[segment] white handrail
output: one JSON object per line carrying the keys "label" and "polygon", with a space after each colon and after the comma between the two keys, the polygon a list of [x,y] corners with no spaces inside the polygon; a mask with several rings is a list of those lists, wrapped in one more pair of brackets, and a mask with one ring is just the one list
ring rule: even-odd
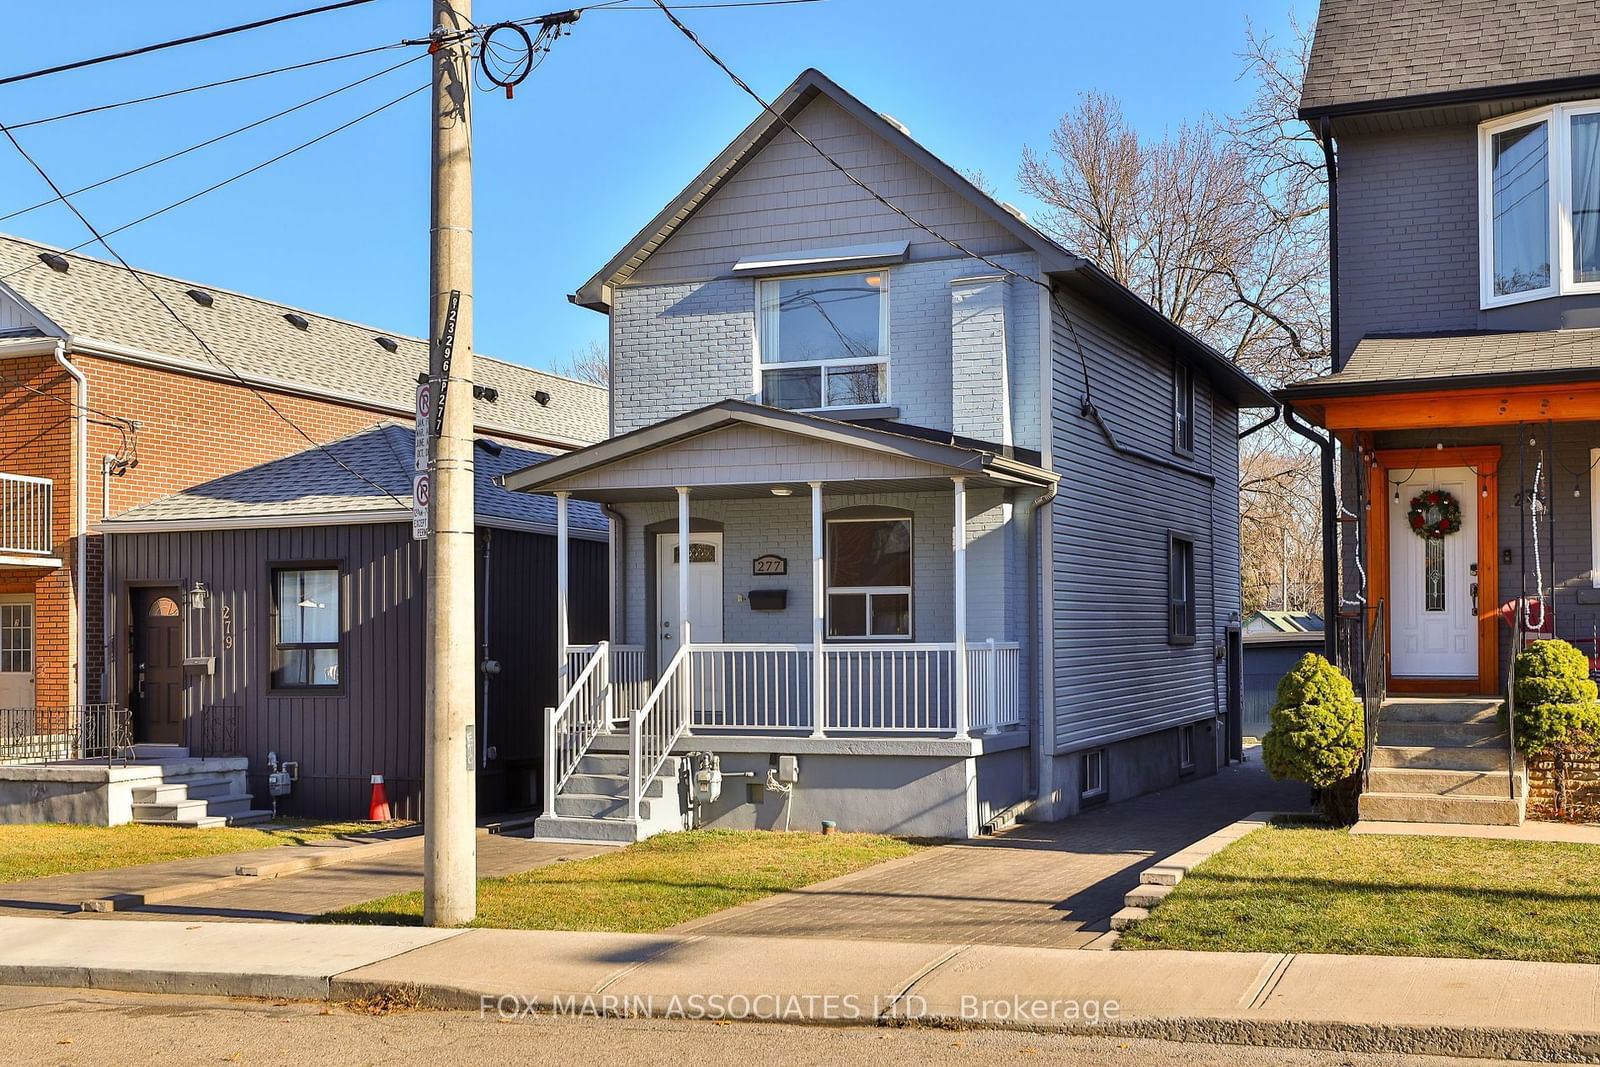
{"label": "white handrail", "polygon": [[603,641],[592,647],[594,651],[558,706],[545,708],[545,772],[543,776],[544,812],[547,816],[555,816],[555,797],[586,753],[596,735],[606,730],[610,724],[612,691],[610,681],[608,643]]}
{"label": "white handrail", "polygon": [[640,800],[644,788],[659,772],[673,746],[689,727],[690,717],[689,673],[686,668],[692,644],[679,647],[643,706],[630,714],[629,735],[629,818],[636,821],[639,816]]}
{"label": "white handrail", "polygon": [[47,478],[0,473],[0,552],[30,555],[49,555],[52,550],[52,511],[53,481]]}

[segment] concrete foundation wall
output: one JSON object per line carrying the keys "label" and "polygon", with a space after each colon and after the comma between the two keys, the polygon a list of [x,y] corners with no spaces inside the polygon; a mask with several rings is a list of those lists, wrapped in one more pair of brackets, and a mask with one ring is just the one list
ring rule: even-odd
{"label": "concrete foundation wall", "polygon": [[1083,801],[1081,780],[1082,750],[1057,756],[1046,761],[1047,780],[1028,816],[1031,821],[1053,821],[1077,815],[1088,806],[1118,802],[1216,773],[1219,765],[1217,736],[1220,726],[1214,719],[1197,720],[1193,749],[1194,767],[1189,770],[1179,769],[1179,728],[1171,728],[1106,745],[1106,796]]}
{"label": "concrete foundation wall", "polygon": [[245,759],[194,760],[110,766],[102,763],[23,765],[0,768],[0,825],[55,823],[103,826],[123,825],[133,820],[133,792],[163,784],[180,784],[193,777],[230,779],[233,793],[245,793]]}

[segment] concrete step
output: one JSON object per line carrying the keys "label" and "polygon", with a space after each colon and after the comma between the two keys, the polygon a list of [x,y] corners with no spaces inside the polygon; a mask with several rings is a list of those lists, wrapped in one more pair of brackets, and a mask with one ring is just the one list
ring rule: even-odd
{"label": "concrete step", "polygon": [[[595,774],[575,773],[568,778],[563,788],[563,793],[586,794],[626,797],[628,788],[628,780],[624,774]],[[646,797],[660,797],[665,794],[666,780],[663,776],[659,776],[644,787],[641,796]]]}
{"label": "concrete step", "polygon": [[1149,917],[1149,912],[1146,908],[1132,907],[1124,907],[1110,917],[1111,930],[1121,932]]}
{"label": "concrete step", "polygon": [[[1455,770],[1424,768],[1375,768],[1371,772],[1368,785],[1373,793],[1430,794],[1444,796],[1474,796],[1511,797],[1511,775],[1505,770]],[[1523,776],[1519,773],[1516,780],[1520,791]]]}
{"label": "concrete step", "polygon": [[236,795],[248,795],[236,792],[236,782],[228,777],[212,776],[199,776],[185,779],[180,783],[187,787],[189,798],[206,799]]}
{"label": "concrete step", "polygon": [[252,808],[253,798],[251,794],[241,793],[205,798],[208,814],[230,817],[240,813],[257,810]]}
{"label": "concrete step", "polygon": [[1425,747],[1443,748],[1506,747],[1507,743],[1505,729],[1497,723],[1386,722],[1379,720],[1378,742],[1388,746]]}
{"label": "concrete step", "polygon": [[579,818],[541,815],[534,824],[534,837],[631,844],[638,839],[639,829],[635,823],[625,819]]}
{"label": "concrete step", "polygon": [[175,759],[185,759],[189,757],[189,751],[187,747],[165,744],[138,743],[133,746],[133,752],[136,759],[140,761],[149,761]]}
{"label": "concrete step", "polygon": [[140,824],[169,826],[195,829],[216,828],[228,825],[228,820],[222,817],[208,816],[199,816],[194,818],[176,819],[144,819],[136,817],[133,821]]}
{"label": "concrete step", "polygon": [[1399,698],[1384,701],[1380,713],[1380,721],[1384,723],[1403,722],[1420,722],[1470,724],[1496,724],[1503,701],[1496,699],[1436,698]]}
{"label": "concrete step", "polygon": [[274,813],[268,809],[247,809],[224,815],[226,824],[230,826],[242,826],[268,822],[274,819]]}
{"label": "concrete step", "polygon": [[1124,902],[1125,907],[1134,908],[1151,909],[1160,903],[1172,892],[1175,887],[1166,885],[1141,885],[1125,895]]}
{"label": "concrete step", "polygon": [[[563,792],[556,797],[556,815],[567,818],[580,819],[626,818],[628,811],[628,801],[625,796],[621,797],[591,794]],[[639,806],[639,817],[642,821],[650,816],[650,801],[641,799]]]}
{"label": "concrete step", "polygon": [[1373,769],[1392,768],[1492,771],[1507,769],[1509,746],[1504,744],[1498,747],[1437,747],[1429,745],[1403,745],[1384,743],[1375,747],[1373,761]]}
{"label": "concrete step", "polygon": [[1388,793],[1365,793],[1359,799],[1359,813],[1362,820],[1389,822],[1412,822],[1466,825],[1515,826],[1523,822],[1523,806],[1520,801],[1483,796],[1442,796],[1431,794]]}
{"label": "concrete step", "polygon": [[[628,755],[624,752],[589,751],[580,759],[574,773],[613,776],[625,776],[628,771]],[[659,775],[670,778],[676,778],[679,772],[680,757],[668,756],[663,764]]]}
{"label": "concrete step", "polygon": [[184,822],[204,818],[209,814],[206,800],[178,800],[169,802],[155,803],[133,803],[132,810],[134,821],[141,822]]}
{"label": "concrete step", "polygon": [[134,788],[131,792],[132,802],[139,804],[170,804],[190,799],[187,785],[180,783],[164,783],[156,786]]}

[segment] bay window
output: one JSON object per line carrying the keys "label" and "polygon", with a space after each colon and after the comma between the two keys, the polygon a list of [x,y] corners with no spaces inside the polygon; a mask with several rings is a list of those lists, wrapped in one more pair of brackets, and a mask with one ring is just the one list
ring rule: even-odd
{"label": "bay window", "polygon": [[1575,292],[1600,292],[1600,102],[1575,105],[1561,105],[1488,123],[1480,127],[1480,220],[1481,304],[1489,307]]}
{"label": "bay window", "polygon": [[760,311],[757,344],[757,381],[762,403],[790,409],[819,409],[876,405],[888,403],[888,274],[880,270],[774,279],[758,282]]}
{"label": "bay window", "polygon": [[910,639],[912,603],[911,519],[890,517],[830,518],[826,521],[825,567],[826,585],[826,630],[828,637],[839,639]]}

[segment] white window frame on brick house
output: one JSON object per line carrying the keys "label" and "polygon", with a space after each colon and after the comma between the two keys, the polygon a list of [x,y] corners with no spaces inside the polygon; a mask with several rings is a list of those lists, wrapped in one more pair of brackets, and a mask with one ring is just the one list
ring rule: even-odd
{"label": "white window frame on brick house", "polygon": [[[890,272],[887,268],[857,269],[822,272],[758,279],[756,283],[756,325],[754,343],[754,361],[753,390],[758,402],[766,403],[763,378],[768,372],[816,369],[818,373],[820,406],[792,409],[822,412],[839,409],[886,406],[892,403],[890,344]],[[774,295],[783,283],[807,279],[855,276],[864,277],[875,276],[880,279],[878,351],[875,358],[846,357],[809,361],[786,361],[767,358],[767,353],[781,346]],[[880,390],[876,402],[828,403],[828,377],[831,371],[876,366],[879,372]]]}
{"label": "white window frame on brick house", "polygon": [[[1480,306],[1486,309],[1565,295],[1600,293],[1600,280],[1584,282],[1576,280],[1574,266],[1575,243],[1573,222],[1572,121],[1583,116],[1600,114],[1600,100],[1561,104],[1523,112],[1479,124],[1478,166],[1479,222]],[[1494,292],[1494,210],[1491,166],[1495,134],[1542,124],[1547,128],[1547,246],[1553,259],[1549,284],[1539,289],[1503,294]]]}

